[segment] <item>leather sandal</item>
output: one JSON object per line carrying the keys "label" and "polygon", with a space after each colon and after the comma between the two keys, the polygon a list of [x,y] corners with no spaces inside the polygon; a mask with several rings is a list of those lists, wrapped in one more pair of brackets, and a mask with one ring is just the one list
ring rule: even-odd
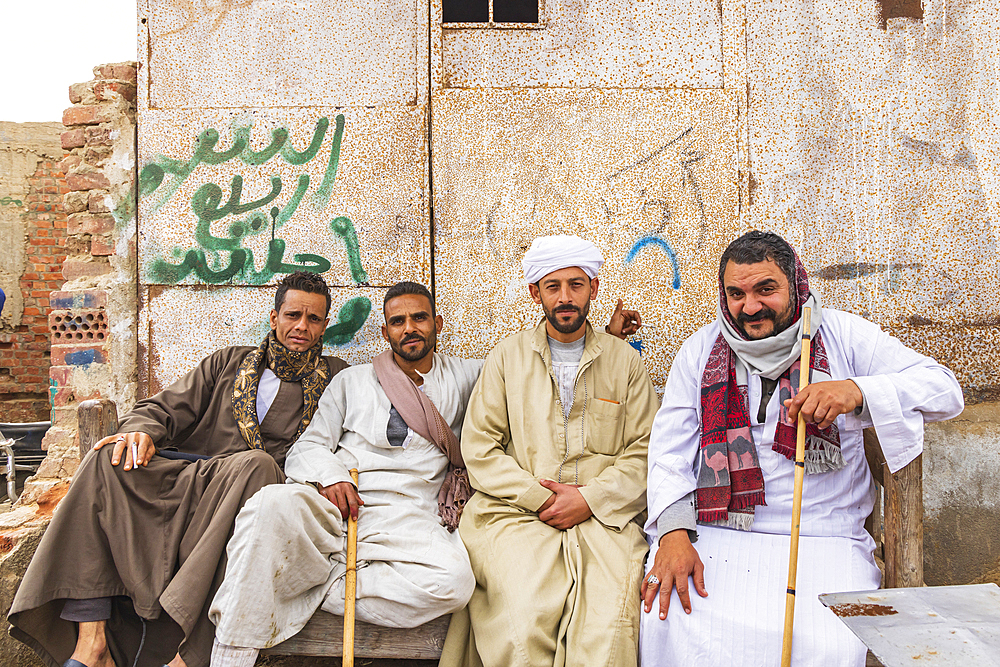
{"label": "leather sandal", "polygon": [[64,662],[62,667],[89,667],[81,662],[71,658]]}

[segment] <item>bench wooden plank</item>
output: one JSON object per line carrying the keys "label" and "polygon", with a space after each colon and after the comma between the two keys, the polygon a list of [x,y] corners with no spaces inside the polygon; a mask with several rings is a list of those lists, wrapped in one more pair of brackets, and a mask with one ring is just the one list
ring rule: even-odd
{"label": "bench wooden plank", "polygon": [[[358,621],[355,627],[355,657],[363,658],[418,659],[436,660],[440,658],[451,615],[445,615],[418,627],[407,629],[390,628],[373,625]],[[342,654],[343,618],[323,611],[318,611],[301,631],[284,642],[261,652],[272,655],[337,656]]]}
{"label": "bench wooden plank", "polygon": [[890,473],[886,465],[884,470],[886,502],[885,515],[884,555],[886,570],[885,588],[920,587],[924,585],[923,576],[923,511],[922,488],[922,456],[918,456],[895,474]]}

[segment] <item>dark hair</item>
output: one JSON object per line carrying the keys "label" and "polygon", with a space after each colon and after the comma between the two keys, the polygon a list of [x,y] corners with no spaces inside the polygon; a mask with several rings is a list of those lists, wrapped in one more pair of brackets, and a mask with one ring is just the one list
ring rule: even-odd
{"label": "dark hair", "polygon": [[326,282],[319,274],[303,271],[296,271],[284,277],[279,283],[275,298],[275,310],[280,311],[288,290],[294,290],[323,295],[326,301],[326,311],[325,316],[329,315],[331,296],[329,288]]}
{"label": "dark hair", "polygon": [[795,254],[790,245],[778,235],[771,232],[764,232],[757,230],[753,230],[732,241],[721,256],[719,268],[719,282],[723,285],[723,278],[726,267],[729,261],[742,265],[763,262],[767,260],[774,261],[786,276],[790,286],[795,285]]}
{"label": "dark hair", "polygon": [[386,293],[383,303],[383,314],[385,311],[385,306],[390,300],[403,295],[413,295],[422,296],[428,299],[431,307],[431,315],[435,316],[435,302],[430,292],[424,285],[410,281],[401,281],[390,287]]}

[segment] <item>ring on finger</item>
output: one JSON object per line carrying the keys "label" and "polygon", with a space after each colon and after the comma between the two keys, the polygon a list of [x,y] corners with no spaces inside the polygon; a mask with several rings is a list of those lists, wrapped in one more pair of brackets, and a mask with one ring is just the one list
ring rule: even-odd
{"label": "ring on finger", "polygon": [[647,579],[647,584],[654,585],[658,585],[660,582],[658,578],[654,575],[650,574]]}

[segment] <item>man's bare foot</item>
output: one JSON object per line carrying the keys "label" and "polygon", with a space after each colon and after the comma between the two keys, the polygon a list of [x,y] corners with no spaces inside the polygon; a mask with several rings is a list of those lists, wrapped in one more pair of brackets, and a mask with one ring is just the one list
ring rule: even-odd
{"label": "man's bare foot", "polygon": [[93,622],[82,622],[78,624],[79,632],[77,644],[71,658],[90,667],[115,667],[113,660],[107,647],[105,632],[106,621],[97,621]]}
{"label": "man's bare foot", "polygon": [[187,667],[186,663],[178,653],[170,662],[166,667]]}

